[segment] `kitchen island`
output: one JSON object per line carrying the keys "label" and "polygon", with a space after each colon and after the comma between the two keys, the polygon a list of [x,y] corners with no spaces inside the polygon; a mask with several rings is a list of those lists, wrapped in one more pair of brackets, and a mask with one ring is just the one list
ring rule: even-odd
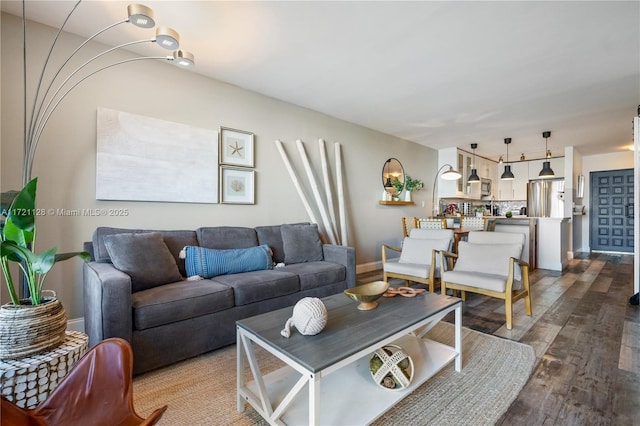
{"label": "kitchen island", "polygon": [[539,243],[538,254],[538,268],[561,271],[568,265],[568,256],[569,222],[571,218],[556,218],[540,217],[538,220],[538,239]]}

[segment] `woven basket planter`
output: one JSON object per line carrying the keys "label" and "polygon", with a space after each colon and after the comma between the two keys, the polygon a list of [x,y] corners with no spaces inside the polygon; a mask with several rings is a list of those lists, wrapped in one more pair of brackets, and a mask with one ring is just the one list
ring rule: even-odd
{"label": "woven basket planter", "polygon": [[43,302],[39,305],[31,305],[28,299],[21,300],[21,305],[5,304],[0,307],[0,359],[15,359],[50,350],[58,346],[64,341],[67,324],[67,317],[63,307],[53,291],[53,297],[43,297]]}

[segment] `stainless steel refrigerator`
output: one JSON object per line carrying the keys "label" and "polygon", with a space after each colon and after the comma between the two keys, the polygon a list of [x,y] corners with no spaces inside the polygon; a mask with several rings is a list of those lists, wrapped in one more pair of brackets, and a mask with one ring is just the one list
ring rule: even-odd
{"label": "stainless steel refrigerator", "polygon": [[527,216],[532,217],[564,217],[564,179],[541,179],[539,180],[530,180],[527,189]]}

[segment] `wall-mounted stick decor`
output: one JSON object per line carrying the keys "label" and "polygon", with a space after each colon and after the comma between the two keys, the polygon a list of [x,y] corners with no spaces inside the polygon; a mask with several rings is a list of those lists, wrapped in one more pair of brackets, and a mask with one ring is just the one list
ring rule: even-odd
{"label": "wall-mounted stick decor", "polygon": [[160,201],[173,202],[218,203],[218,136],[216,131],[98,107],[97,122],[96,194],[96,199],[105,200]]}
{"label": "wall-mounted stick decor", "polygon": [[[339,143],[335,143],[336,174],[340,224],[341,236],[337,233],[338,225],[335,214],[331,211],[334,207],[329,168],[324,149],[324,140],[320,139],[319,144],[321,155],[321,164],[324,180],[325,189],[324,194],[327,198],[327,204],[323,199],[302,141],[297,139],[296,143],[312,190],[315,210],[311,205],[298,177],[290,162],[283,145],[279,139],[275,141],[284,163],[311,222],[319,225],[323,232],[326,241],[336,244],[347,245],[347,239],[346,212],[344,200],[344,189],[341,148]],[[316,217],[315,209],[321,214],[322,223],[319,223]]]}
{"label": "wall-mounted stick decor", "polygon": [[333,232],[333,228],[329,219],[325,205],[319,191],[317,183],[311,169],[310,163],[303,144],[299,138],[296,142],[312,191],[318,209],[320,213],[327,236],[331,244],[337,244],[335,233]]}
{"label": "wall-mounted stick decor", "polygon": [[336,178],[337,182],[338,202],[339,213],[341,244],[348,247],[348,238],[345,201],[344,198],[344,185],[342,169],[342,161],[341,146],[339,143],[335,143]]}
{"label": "wall-mounted stick decor", "polygon": [[326,200],[330,217],[330,222],[332,225],[332,231],[337,237],[338,231],[336,227],[337,222],[335,213],[332,207],[334,205],[333,196],[329,174],[328,164],[327,159],[325,146],[325,142],[323,139],[319,139],[319,147],[321,158],[321,165],[322,169]]}
{"label": "wall-mounted stick decor", "polygon": [[318,223],[314,213],[300,184],[298,177],[290,162],[283,145],[280,140],[276,140],[275,143],[280,153],[286,168],[297,192],[310,219],[311,223]]}

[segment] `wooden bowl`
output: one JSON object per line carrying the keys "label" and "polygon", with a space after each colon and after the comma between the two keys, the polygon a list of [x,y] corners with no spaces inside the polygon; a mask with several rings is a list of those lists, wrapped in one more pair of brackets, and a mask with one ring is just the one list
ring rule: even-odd
{"label": "wooden bowl", "polygon": [[344,292],[349,298],[360,303],[356,309],[363,310],[370,310],[376,308],[378,304],[377,300],[387,291],[389,284],[383,281],[377,281],[344,290]]}

